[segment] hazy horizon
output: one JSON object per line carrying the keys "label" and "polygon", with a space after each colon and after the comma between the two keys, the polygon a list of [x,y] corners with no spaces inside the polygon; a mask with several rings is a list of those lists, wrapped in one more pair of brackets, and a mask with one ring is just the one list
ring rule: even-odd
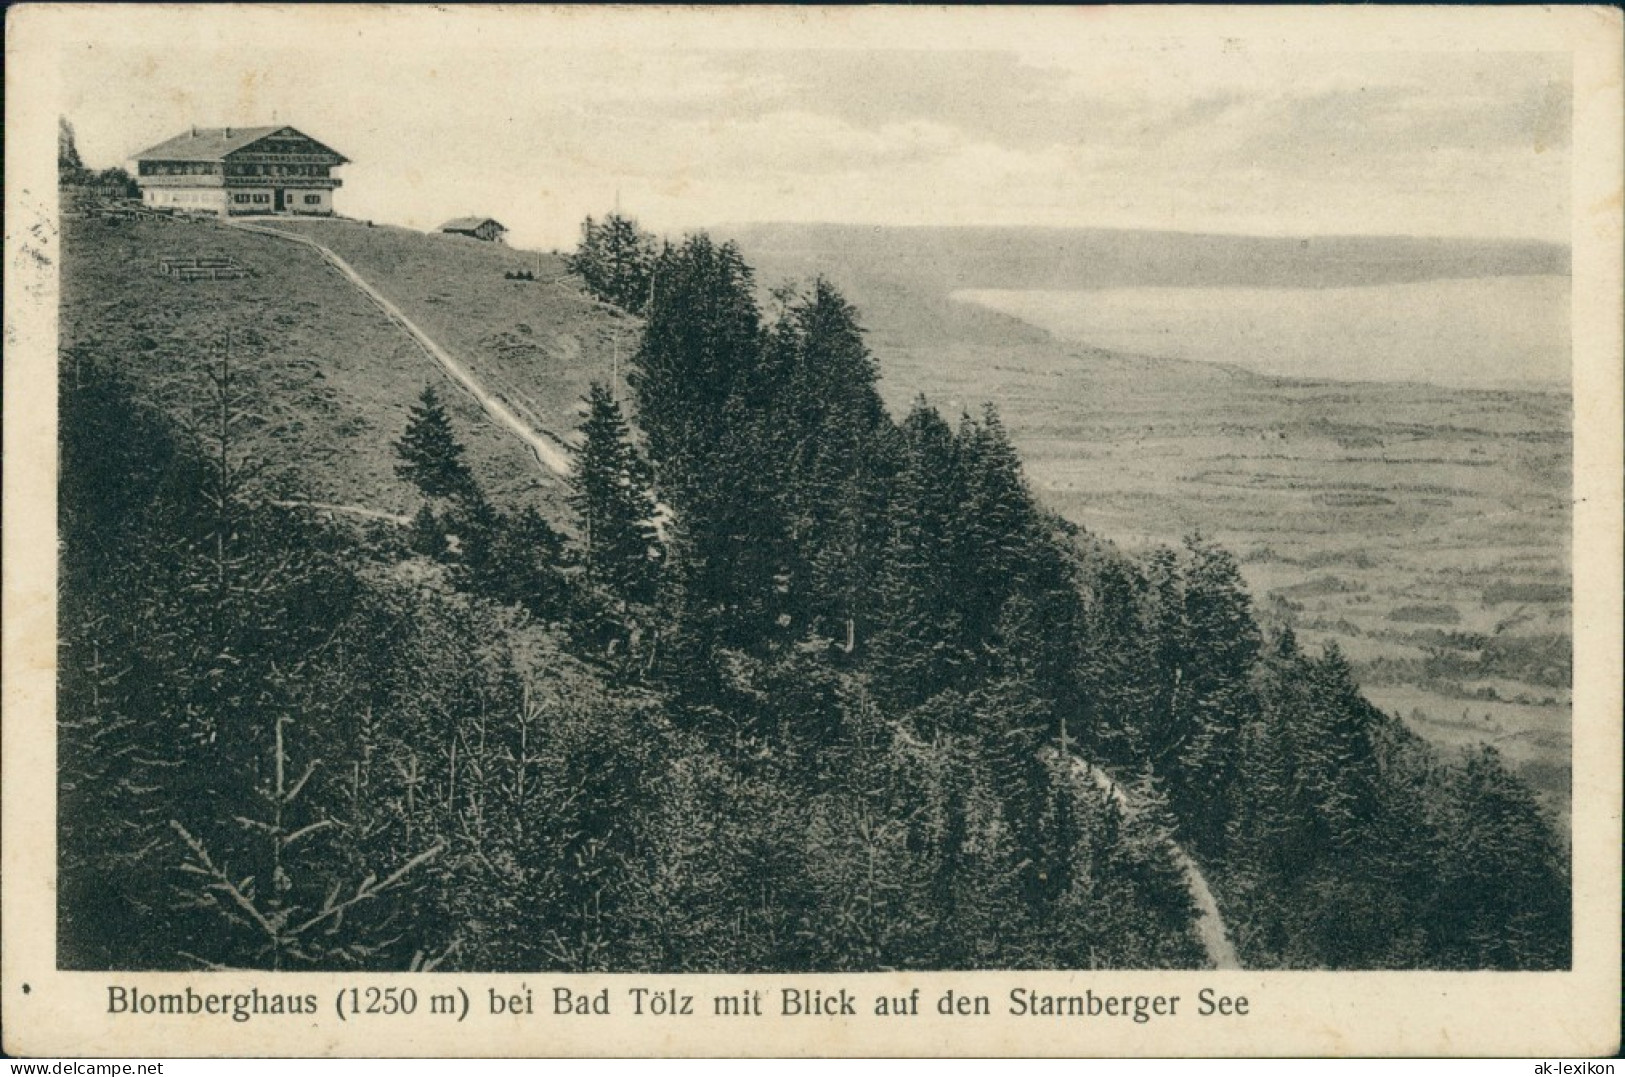
{"label": "hazy horizon", "polygon": [[[858,225],[1099,228],[1261,236],[1416,235],[1568,242],[1572,72],[1565,54],[1530,52],[1286,52],[1278,42],[1090,36],[1097,24],[1072,20],[1067,12],[987,19],[988,34],[961,33],[945,43],[896,39],[846,48],[826,11],[803,21],[757,18],[775,31],[752,36],[748,49],[709,31],[745,13],[669,12],[643,18],[643,34],[613,48],[608,33],[635,22],[626,14],[563,17],[558,12],[325,12],[319,34],[310,15],[282,9],[98,9],[83,44],[60,73],[64,116],[74,125],[83,159],[95,168],[127,162],[140,151],[192,127],[291,124],[354,159],[343,171],[337,206],[345,215],[427,229],[468,213],[499,217],[519,247],[570,247],[581,219],[619,206],[658,233],[767,221]],[[938,15],[978,29],[973,13]],[[648,28],[671,29],[652,47]]]}

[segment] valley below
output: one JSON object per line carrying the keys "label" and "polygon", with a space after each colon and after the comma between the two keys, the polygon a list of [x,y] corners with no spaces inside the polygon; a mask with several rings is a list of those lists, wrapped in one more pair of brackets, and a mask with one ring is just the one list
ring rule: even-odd
{"label": "valley below", "polygon": [[[863,241],[861,232],[755,226],[738,232],[747,256],[763,266],[763,287],[823,271],[858,307],[881,366],[881,389],[896,414],[922,393],[949,414],[997,406],[1043,504],[1128,550],[1174,544],[1196,531],[1235,552],[1264,622],[1288,625],[1311,646],[1334,642],[1351,661],[1366,696],[1442,747],[1494,744],[1557,816],[1568,816],[1571,739],[1570,528],[1571,400],[1563,377],[1568,355],[1567,277],[1489,250],[1434,251],[1439,277],[1429,277],[1410,240],[1354,260],[1346,247],[1319,267],[1299,260],[1297,273],[1326,287],[1286,288],[1268,260],[1210,258],[1217,287],[1197,288],[1172,247],[1136,261],[1121,250],[1092,276],[1056,241],[1032,246],[1023,289],[992,289],[920,236]],[[873,247],[920,255],[888,262]]]}

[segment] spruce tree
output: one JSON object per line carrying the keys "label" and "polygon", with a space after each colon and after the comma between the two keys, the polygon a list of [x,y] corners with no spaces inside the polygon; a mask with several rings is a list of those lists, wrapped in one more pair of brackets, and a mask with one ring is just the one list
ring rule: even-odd
{"label": "spruce tree", "polygon": [[962,480],[958,448],[952,430],[921,396],[902,425],[905,444],[904,463],[893,484],[890,510],[890,536],[879,580],[880,616],[871,654],[877,696],[894,705],[913,706],[956,684],[969,664],[968,633],[955,589],[960,576],[953,536],[961,502]]}
{"label": "spruce tree", "polygon": [[[638,423],[645,434],[662,492],[680,511],[696,487],[714,479],[717,466],[752,467],[755,461],[731,461],[716,457],[723,432],[751,413],[769,389],[755,377],[761,358],[761,330],[751,271],[732,244],[717,245],[702,232],[659,258],[644,335],[628,377],[636,395]],[[725,411],[731,400],[744,406]]]}
{"label": "spruce tree", "polygon": [[589,217],[583,222],[578,250],[565,258],[567,267],[579,276],[590,293],[605,302],[612,303],[633,314],[641,313],[647,301],[656,254],[654,237],[640,228],[635,221],[616,213],[610,213],[600,223]]}
{"label": "spruce tree", "polygon": [[588,410],[580,428],[582,441],[572,460],[570,504],[576,513],[583,539],[583,563],[589,580],[605,587],[624,602],[649,603],[654,597],[659,542],[654,528],[655,504],[650,489],[652,477],[648,464],[632,441],[622,411],[607,386],[594,381],[587,397]]}
{"label": "spruce tree", "polygon": [[1069,729],[1069,733],[1103,761],[1142,766],[1151,758],[1150,740],[1157,706],[1153,639],[1144,629],[1148,582],[1130,559],[1110,552],[1088,573],[1084,594],[1078,673],[1086,709],[1087,727]]}
{"label": "spruce tree", "polygon": [[1371,728],[1382,717],[1360,694],[1349,665],[1334,641],[1327,644],[1320,660],[1300,663],[1307,692],[1304,728],[1297,731],[1296,756],[1305,795],[1330,849],[1344,849],[1359,842],[1376,809],[1377,763],[1370,737]]}
{"label": "spruce tree", "polygon": [[884,502],[896,448],[896,431],[876,391],[877,369],[854,310],[830,283],[819,277],[805,293],[781,292],[782,307],[769,334],[763,376],[784,387],[769,408],[775,416],[764,448],[764,465],[776,473],[788,533],[791,612],[808,623],[811,631],[841,641],[850,653],[867,634],[874,610],[873,593],[885,541]]}
{"label": "spruce tree", "polygon": [[1239,736],[1244,724],[1258,712],[1249,677],[1261,646],[1261,635],[1252,614],[1251,602],[1233,558],[1225,550],[1195,535],[1186,542],[1190,560],[1182,577],[1178,661],[1174,672],[1176,691],[1171,704],[1169,738],[1164,747],[1163,773],[1169,778],[1170,800],[1200,853],[1213,857],[1221,855],[1231,794],[1239,760]]}
{"label": "spruce tree", "polygon": [[684,601],[695,624],[710,624],[715,645],[754,650],[774,646],[794,622],[787,614],[788,543],[775,445],[780,430],[775,405],[783,388],[769,372],[750,270],[732,244],[717,245],[700,233],[660,258],[643,340],[629,376],[637,398],[639,423],[645,434],[661,497],[685,532],[685,551],[675,579],[688,591]]}
{"label": "spruce tree", "polygon": [[559,567],[563,559],[564,539],[529,505],[511,514],[498,513],[481,500],[474,511],[464,514],[462,524],[469,541],[462,566],[472,589],[495,598],[521,605],[539,619],[552,620],[562,615],[564,586]]}
{"label": "spruce tree", "polygon": [[1566,859],[1530,790],[1508,771],[1502,758],[1492,746],[1481,746],[1471,751],[1445,782],[1449,802],[1443,846],[1447,853],[1435,922],[1440,949],[1453,966],[1474,968],[1531,969],[1569,968],[1571,960],[1570,876]]}
{"label": "spruce tree", "polygon": [[1184,703],[1188,695],[1185,684],[1189,640],[1185,625],[1183,582],[1176,552],[1160,545],[1146,556],[1143,573],[1144,600],[1140,625],[1146,642],[1145,667],[1141,674],[1150,691],[1149,710],[1144,732],[1148,764],[1160,773],[1177,766],[1174,755],[1190,734],[1184,720]]}
{"label": "spruce tree", "polygon": [[992,405],[988,405],[980,424],[964,416],[957,439],[965,475],[964,498],[958,521],[960,557],[967,571],[965,581],[975,589],[965,597],[969,616],[982,633],[990,633],[1005,597],[1035,582],[1031,577],[1037,546],[1036,513],[1015,452]]}
{"label": "spruce tree", "polygon": [[449,416],[433,386],[426,386],[417,404],[412,407],[406,430],[395,446],[399,459],[395,469],[398,476],[414,485],[427,497],[466,500],[477,492],[475,480],[463,458],[464,449],[455,437]]}
{"label": "spruce tree", "polygon": [[[1079,657],[1077,649],[1081,608],[1072,574],[1060,551],[1061,538],[1034,504],[1016,453],[992,405],[988,405],[980,422],[964,418],[957,438],[964,482],[961,506],[955,520],[955,589],[971,639],[970,644],[987,674],[998,675],[1013,663],[1037,679],[1038,693],[1057,704],[1072,696]],[[1024,610],[1007,616],[1007,607],[1018,600]]]}
{"label": "spruce tree", "polygon": [[76,134],[72,125],[66,118],[59,116],[58,141],[58,160],[59,178],[66,183],[74,183],[81,182],[86,172],[76,144]]}

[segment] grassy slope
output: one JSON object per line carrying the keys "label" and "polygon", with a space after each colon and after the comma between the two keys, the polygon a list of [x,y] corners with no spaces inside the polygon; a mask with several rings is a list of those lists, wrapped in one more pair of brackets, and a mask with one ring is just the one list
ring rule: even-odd
{"label": "grassy slope", "polygon": [[[415,491],[394,476],[393,442],[405,428],[409,408],[427,383],[440,389],[477,473],[502,503],[534,503],[556,521],[565,519],[562,481],[540,467],[516,439],[498,430],[411,341],[312,252],[297,245],[212,224],[146,221],[131,222],[69,221],[64,244],[62,346],[103,353],[123,363],[141,390],[181,418],[200,400],[203,369],[231,332],[233,360],[253,385],[249,395],[264,420],[246,434],[246,452],[267,462],[266,483],[273,496],[360,505],[394,513],[410,513],[420,501]],[[243,280],[182,283],[157,272],[156,258],[168,254],[231,255],[257,274]],[[572,296],[544,294],[535,285],[539,323],[569,323],[588,335],[607,319]],[[461,268],[451,268],[447,279],[459,279]],[[500,275],[489,291],[502,292]]]}
{"label": "grassy slope", "polygon": [[[1563,395],[1279,379],[1216,364],[1126,356],[1057,340],[1030,325],[985,309],[946,302],[940,268],[834,257],[827,248],[793,250],[782,245],[743,253],[760,270],[763,288],[822,269],[859,309],[882,368],[882,391],[895,412],[921,392],[949,414],[995,402],[1020,450],[1040,499],[1063,515],[1129,547],[1173,542],[1198,529],[1236,552],[1261,608],[1272,616],[1289,616],[1307,642],[1335,640],[1358,665],[1368,695],[1438,743],[1494,742],[1557,809],[1567,808],[1570,747],[1569,693],[1565,687],[1507,677],[1456,678],[1462,691],[1425,674],[1428,649],[1442,632],[1501,634],[1534,651],[1566,648],[1569,636],[1567,512],[1570,483],[1570,405]],[[1508,583],[1534,589],[1510,598],[1497,588]],[[1468,698],[1489,687],[1499,699]]]}
{"label": "grassy slope", "polygon": [[[466,237],[420,233],[395,227],[372,227],[344,220],[273,221],[276,227],[300,231],[335,251],[443,346],[467,363],[478,379],[536,427],[569,438],[578,422],[577,407],[592,378],[609,380],[618,344],[622,361],[636,347],[639,325],[621,312],[585,297],[573,283],[560,283],[566,271],[559,257],[521,252]],[[536,273],[535,282],[505,280],[504,273],[523,268]]]}

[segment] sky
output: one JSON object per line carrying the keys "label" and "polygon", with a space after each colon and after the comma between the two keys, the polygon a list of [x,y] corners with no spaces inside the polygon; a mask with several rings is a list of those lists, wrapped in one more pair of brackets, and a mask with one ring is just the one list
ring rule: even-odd
{"label": "sky", "polygon": [[159,7],[87,20],[65,42],[59,99],[88,165],[105,168],[192,126],[291,124],[347,155],[339,212],[423,229],[462,214],[498,217],[519,246],[571,247],[581,218],[619,207],[659,233],[754,221],[820,221],[891,225],[1004,224],[1167,229],[1240,233],[1466,235],[1569,240],[1571,74],[1567,54],[1454,48],[1327,51],[1322,41],[1285,46],[1267,36],[1091,34],[1091,24],[1039,20],[978,27],[974,19],[850,35],[824,20],[786,27],[798,12],[781,11],[771,32],[708,32],[703,12],[606,23],[558,12],[472,18],[427,10],[399,20],[361,6],[348,10],[222,9],[225,15]]}

